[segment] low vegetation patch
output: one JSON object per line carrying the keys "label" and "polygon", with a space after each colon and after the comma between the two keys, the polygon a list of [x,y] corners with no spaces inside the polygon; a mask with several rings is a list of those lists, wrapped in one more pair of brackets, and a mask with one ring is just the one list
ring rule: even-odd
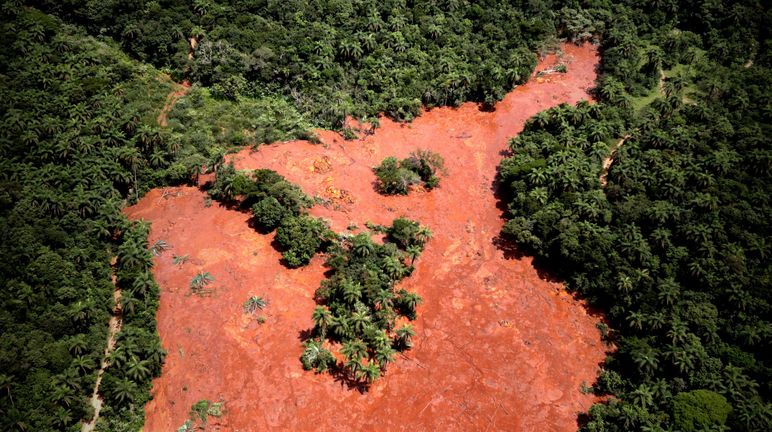
{"label": "low vegetation patch", "polygon": [[444,160],[440,154],[427,150],[418,150],[411,153],[409,157],[400,161],[394,157],[387,157],[374,171],[379,183],[379,191],[385,194],[408,194],[411,185],[420,185],[429,191],[439,185],[440,178],[438,174],[444,174]]}
{"label": "low vegetation patch", "polygon": [[189,413],[189,417],[181,427],[177,429],[177,432],[190,432],[198,430],[206,430],[209,418],[210,417],[221,417],[223,414],[223,402],[216,402],[214,403],[204,399],[199,401],[192,405]]}

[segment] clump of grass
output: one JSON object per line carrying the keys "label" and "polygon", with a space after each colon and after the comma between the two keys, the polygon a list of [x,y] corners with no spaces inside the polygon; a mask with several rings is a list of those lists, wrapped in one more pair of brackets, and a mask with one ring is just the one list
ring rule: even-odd
{"label": "clump of grass", "polygon": [[191,292],[201,295],[205,292],[205,288],[212,282],[216,279],[208,272],[200,272],[191,280],[190,285]]}
{"label": "clump of grass", "polygon": [[252,314],[259,310],[263,310],[268,303],[261,297],[252,295],[243,305],[244,313],[248,314]]}
{"label": "clump of grass", "polygon": [[159,239],[151,246],[150,251],[154,256],[158,256],[166,250],[170,248],[169,244],[165,241],[161,239]]}
{"label": "clump of grass", "polygon": [[174,265],[182,265],[188,262],[190,256],[186,255],[173,255],[173,257],[172,261]]}

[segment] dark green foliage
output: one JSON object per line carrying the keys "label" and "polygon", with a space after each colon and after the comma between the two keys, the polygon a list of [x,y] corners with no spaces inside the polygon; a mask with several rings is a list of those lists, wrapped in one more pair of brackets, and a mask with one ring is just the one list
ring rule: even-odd
{"label": "dark green foliage", "polygon": [[424,244],[431,238],[432,234],[428,227],[422,226],[416,222],[406,218],[402,217],[396,219],[392,222],[392,226],[387,229],[387,233],[391,239],[397,243],[401,248],[406,250],[413,246],[423,248]]}
{"label": "dark green foliage", "polygon": [[304,342],[303,346],[305,348],[301,357],[301,361],[304,369],[309,370],[313,369],[318,373],[324,373],[336,362],[334,357],[330,351],[324,348],[321,341],[312,339]]}
{"label": "dark green foliage", "polygon": [[[523,133],[511,142],[512,157],[505,159],[500,166],[500,181],[510,216],[502,233],[566,280],[568,286],[605,311],[611,327],[607,337],[616,345],[594,387],[597,392],[619,396],[592,408],[583,430],[596,431],[720,429],[724,421],[732,430],[749,431],[769,430],[772,422],[769,400],[770,299],[770,201],[770,113],[767,109],[772,81],[768,60],[746,67],[726,53],[713,53],[707,45],[753,46],[753,31],[741,42],[719,21],[707,15],[697,18],[688,7],[679,12],[683,27],[699,33],[677,32],[667,27],[650,29],[651,20],[669,20],[661,13],[642,14],[635,6],[619,8],[604,37],[604,53],[598,90],[602,103],[595,105],[562,106],[538,114],[528,122]],[[687,72],[669,74],[659,89],[660,69],[669,61]],[[601,181],[603,161],[614,147],[617,151],[603,187]],[[745,14],[750,29],[757,29],[756,17]],[[716,25],[709,35],[695,23]]]}
{"label": "dark green foliage", "polygon": [[[339,128],[347,115],[372,118],[383,112],[395,118],[408,120],[418,115],[421,105],[457,105],[470,99],[490,104],[502,98],[506,92],[529,77],[536,63],[535,49],[555,31],[554,14],[548,4],[494,0],[481,4],[473,2],[384,2],[372,0],[359,1],[277,2],[130,2],[106,1],[94,6],[38,0],[46,9],[84,26],[94,33],[110,35],[136,57],[160,67],[169,67],[176,78],[186,77],[210,88],[215,97],[231,100],[267,95],[291,101],[296,108],[321,126]],[[198,42],[192,60],[188,59],[189,37],[196,37]]]}
{"label": "dark green foliage", "polygon": [[289,267],[298,267],[306,265],[317,252],[321,250],[330,237],[328,233],[329,230],[325,223],[320,219],[305,215],[286,217],[281,223],[276,232],[276,240],[284,250],[283,257]]}
{"label": "dark green foliage", "polygon": [[241,208],[251,208],[257,228],[270,232],[276,230],[276,241],[283,254],[286,265],[293,268],[306,265],[316,253],[323,250],[336,236],[329,230],[327,225],[323,220],[309,216],[304,211],[313,205],[313,200],[304,193],[298,186],[291,183],[274,171],[260,168],[251,173],[237,172],[230,166],[218,171],[210,193],[213,198],[236,200]]}
{"label": "dark green foliage", "polygon": [[379,181],[379,185],[380,191],[386,194],[401,194],[406,195],[409,190],[409,185],[420,183],[420,177],[414,172],[400,166],[399,161],[394,157],[386,157],[379,166],[374,169],[375,174]]}
{"label": "dark green foliage", "polygon": [[685,432],[690,432],[697,431],[720,425],[724,425],[731,411],[731,407],[725,398],[719,394],[709,390],[693,390],[693,391],[678,393],[673,399],[673,415],[675,427],[679,430]]}
{"label": "dark green foliage", "polygon": [[261,226],[271,231],[277,228],[282,220],[286,217],[292,216],[291,214],[275,197],[264,198],[252,207],[252,211],[256,222]]}
{"label": "dark green foliage", "polygon": [[415,222],[402,218],[393,222],[399,233],[404,234],[405,242],[380,244],[372,241],[369,233],[362,233],[331,245],[327,264],[331,270],[331,275],[315,293],[320,304],[313,313],[314,326],[311,338],[304,342],[305,350],[301,358],[304,368],[323,372],[336,363],[334,358],[323,345],[325,340],[340,342],[345,361],[338,367],[350,378],[362,383],[368,383],[378,378],[394,358],[397,352],[411,348],[411,337],[415,334],[409,324],[395,329],[397,318],[401,315],[411,320],[416,319],[416,308],[421,301],[420,296],[402,289],[395,293],[394,285],[412,272],[412,266],[405,263],[408,256],[404,244],[420,243],[415,254],[419,254],[424,243],[416,240],[417,233],[429,231]]}
{"label": "dark green foliage", "polygon": [[[153,258],[146,240],[148,227],[130,224],[119,212],[123,199],[133,200],[168,176],[166,167],[174,158],[167,135],[153,124],[171,86],[158,79],[158,71],[135,64],[111,45],[96,40],[33,9],[15,8],[12,3],[2,5],[0,32],[0,88],[2,135],[0,139],[0,234],[3,247],[0,253],[0,369],[4,388],[0,390],[0,430],[71,430],[94,413],[88,404],[107,339],[107,325],[113,306],[112,271],[123,291],[123,329],[118,336],[111,366],[106,370],[101,388],[104,403],[100,423],[107,430],[139,429],[151,380],[159,374],[164,355],[155,328],[158,288],[149,272]],[[115,270],[110,267],[111,255],[119,256]],[[160,254],[163,248],[159,243],[153,249]]]}
{"label": "dark green foliage", "polygon": [[426,150],[419,150],[414,152],[406,159],[399,161],[393,157],[386,157],[379,166],[374,169],[375,174],[379,181],[380,191],[386,194],[408,194],[410,185],[419,184],[430,190],[439,185],[439,178],[438,174],[444,171],[444,160],[439,154]]}

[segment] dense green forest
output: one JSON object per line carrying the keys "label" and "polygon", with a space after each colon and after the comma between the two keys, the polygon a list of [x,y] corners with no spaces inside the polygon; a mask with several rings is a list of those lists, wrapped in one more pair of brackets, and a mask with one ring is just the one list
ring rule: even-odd
{"label": "dense green forest", "polygon": [[[770,35],[772,16],[763,1],[672,0],[611,2],[606,0],[358,1],[3,0],[0,6],[0,240],[0,430],[77,430],[93,413],[88,403],[107,339],[107,322],[114,308],[112,276],[121,290],[122,329],[101,386],[104,402],[97,431],[138,430],[151,381],[160,371],[164,355],[154,324],[159,291],[149,271],[152,262],[146,225],[129,223],[119,211],[154,186],[195,183],[200,173],[218,171],[218,179],[241,178],[213,184],[212,195],[224,200],[252,194],[246,205],[268,230],[276,229],[288,265],[303,265],[319,250],[328,249],[333,276],[317,294],[321,304],[308,348],[322,356],[303,356],[305,366],[323,370],[329,357],[312,346],[326,337],[347,342],[348,370],[356,379],[372,380],[397,350],[410,348],[410,326],[394,329],[394,315],[413,316],[417,297],[391,290],[418,252],[408,233],[418,228],[403,219],[388,231],[394,242],[382,246],[356,235],[335,247],[326,226],[302,212],[312,203],[291,184],[268,173],[240,176],[222,160],[229,148],[292,138],[311,138],[310,127],[345,128],[345,116],[371,120],[378,112],[409,121],[422,106],[455,105],[471,99],[489,106],[531,75],[538,53],[555,47],[558,38],[601,43],[602,60],[595,104],[556,108],[532,118],[500,168],[501,194],[509,206],[504,234],[566,281],[569,288],[605,311],[608,322],[600,330],[616,348],[592,389],[610,397],[579,419],[582,429],[594,431],[661,430],[771,430],[770,402],[770,267]],[[193,83],[189,93],[171,110],[166,128],[156,124],[167,94],[177,87],[169,78]],[[352,290],[354,273],[363,266],[379,276]],[[391,310],[374,324],[360,321],[376,311]],[[614,159],[607,174],[602,166],[611,153]],[[330,313],[347,325],[330,326]]]}
{"label": "dense green forest", "polygon": [[[608,324],[600,328],[617,350],[606,361],[593,391],[611,398],[592,407],[582,428],[589,431],[668,430],[768,430],[772,427],[770,341],[772,335],[770,277],[772,150],[770,144],[772,81],[767,35],[770,13],[752,4],[729,7],[729,19],[705,14],[706,8],[678,8],[676,15],[652,14],[650,9],[618,9],[623,11],[605,32],[598,96],[603,103],[561,106],[535,116],[511,143],[512,156],[503,161],[500,171],[502,195],[508,204],[508,221],[502,233],[516,242],[520,251],[537,256],[539,263],[565,279],[569,288],[605,311]],[[588,16],[601,16],[604,11],[588,10]],[[610,169],[603,161],[614,153]]]}

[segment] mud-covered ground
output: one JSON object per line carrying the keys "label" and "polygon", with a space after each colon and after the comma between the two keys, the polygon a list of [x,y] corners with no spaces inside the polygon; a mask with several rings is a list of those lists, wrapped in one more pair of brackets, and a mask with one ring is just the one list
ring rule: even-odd
{"label": "mud-covered ground", "polygon": [[[313,294],[324,276],[323,257],[318,255],[307,268],[290,270],[280,265],[280,255],[271,245],[272,235],[261,235],[248,226],[249,215],[214,205],[205,207],[205,193],[193,187],[155,189],[126,213],[153,222],[150,243],[162,238],[173,248],[157,258],[154,273],[162,289],[158,321],[161,340],[169,353],[161,377],[154,382],[153,399],[147,406],[146,431],[172,431],[184,423],[192,404],[201,399],[225,402],[225,416],[210,420],[208,430],[454,430],[567,431],[577,429],[577,414],[590,406],[594,398],[579,391],[582,383],[592,384],[605,353],[594,318],[558,284],[537,273],[530,260],[502,250],[496,239],[504,220],[494,192],[495,169],[506,151],[508,138],[518,133],[529,116],[563,102],[573,103],[589,97],[585,91],[593,85],[598,57],[594,47],[565,45],[563,61],[568,67],[568,74],[553,73],[535,78],[511,92],[492,112],[481,111],[476,104],[430,110],[410,124],[398,124],[384,118],[374,135],[347,142],[334,133],[321,131],[322,145],[303,142],[279,143],[241,152],[233,157],[238,169],[271,168],[301,186],[306,193],[327,199],[327,206],[317,205],[310,213],[327,218],[338,233],[353,224],[363,229],[366,221],[385,225],[402,214],[429,226],[435,234],[416,264],[416,272],[402,283],[422,296],[425,302],[419,307],[414,348],[398,358],[366,394],[328,376],[301,370],[301,334],[312,327]],[[414,191],[407,197],[383,196],[375,192],[372,168],[387,156],[405,157],[416,148],[428,148],[443,155],[448,174],[433,192]],[[199,270],[214,275],[213,292],[207,297],[190,296],[188,283]],[[264,324],[242,313],[243,302],[252,294],[267,298]],[[189,255],[189,261],[180,266],[172,264],[172,254]],[[558,61],[552,55],[540,63],[538,70],[550,68]]]}

